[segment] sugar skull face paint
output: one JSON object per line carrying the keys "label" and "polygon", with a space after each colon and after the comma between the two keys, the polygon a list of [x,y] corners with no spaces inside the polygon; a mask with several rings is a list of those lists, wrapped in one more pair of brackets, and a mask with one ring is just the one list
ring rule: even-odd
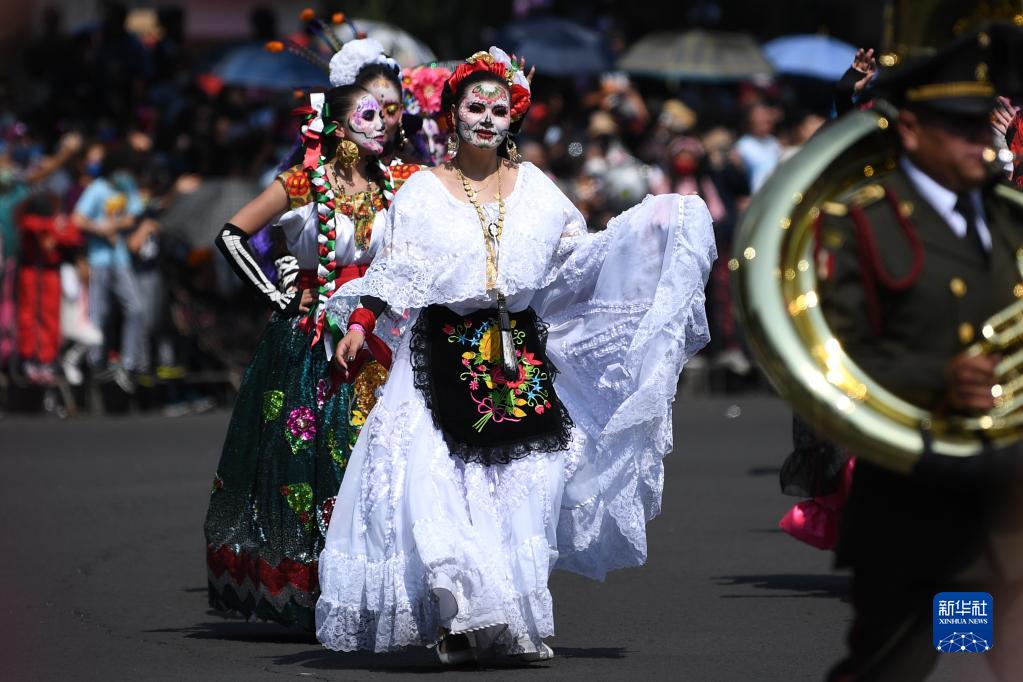
{"label": "sugar skull face paint", "polygon": [[403,107],[400,90],[389,80],[382,76],[369,82],[365,88],[375,97],[382,109],[383,116],[386,126],[385,134],[388,139],[392,139],[401,121]]}
{"label": "sugar skull face paint", "polygon": [[386,126],[383,117],[383,112],[380,105],[373,95],[367,93],[358,100],[346,123],[346,136],[360,148],[371,154],[380,154],[383,150],[386,139],[385,134]]}
{"label": "sugar skull face paint", "polygon": [[510,95],[508,89],[493,81],[483,81],[468,88],[459,103],[457,111],[457,127],[460,138],[467,143],[480,148],[494,149],[504,142],[511,124],[510,111]]}
{"label": "sugar skull face paint", "polygon": [[432,165],[438,165],[444,161],[446,154],[446,137],[441,131],[436,121],[431,118],[425,118],[422,124],[422,128],[420,134],[424,140],[427,153]]}

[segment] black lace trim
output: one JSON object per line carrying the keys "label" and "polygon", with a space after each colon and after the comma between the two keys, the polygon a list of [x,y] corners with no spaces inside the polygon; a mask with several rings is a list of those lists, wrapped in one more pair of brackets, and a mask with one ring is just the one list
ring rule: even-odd
{"label": "black lace trim", "polygon": [[550,409],[555,417],[556,428],[521,439],[504,443],[498,446],[482,446],[465,443],[457,439],[443,423],[435,407],[439,402],[431,365],[431,354],[430,311],[437,306],[430,306],[422,310],[411,331],[410,344],[410,354],[415,386],[422,394],[436,427],[442,435],[450,453],[468,463],[478,463],[486,466],[509,463],[535,453],[557,452],[568,449],[571,439],[571,430],[574,424],[564,405],[553,390],[554,379],[559,371],[545,354],[549,327],[535,313],[531,316],[535,323],[535,330],[539,343],[535,356],[541,360],[549,374],[551,384]]}

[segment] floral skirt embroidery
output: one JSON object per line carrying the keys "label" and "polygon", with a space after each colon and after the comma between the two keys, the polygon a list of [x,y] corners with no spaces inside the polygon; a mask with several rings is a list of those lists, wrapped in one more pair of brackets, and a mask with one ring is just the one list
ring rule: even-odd
{"label": "floral skirt embroidery", "polygon": [[556,393],[553,380],[557,371],[546,356],[546,327],[531,308],[511,315],[518,371],[516,376],[506,376],[501,366],[500,338],[495,310],[480,310],[462,316],[443,306],[430,306],[422,311],[413,329],[410,342],[416,387],[420,390],[452,454],[467,462],[478,462],[486,465],[509,462],[535,452],[552,452],[566,449],[570,440],[571,419]]}
{"label": "floral skirt embroidery", "polygon": [[268,324],[242,382],[214,480],[205,524],[209,598],[211,607],[312,630],[318,590],[317,564],[337,493],[353,445],[375,399],[375,391],[387,374],[375,363],[365,368],[354,386],[342,385],[335,395],[328,396],[327,359],[321,342],[311,347],[309,334],[298,328],[293,319],[275,318]]}

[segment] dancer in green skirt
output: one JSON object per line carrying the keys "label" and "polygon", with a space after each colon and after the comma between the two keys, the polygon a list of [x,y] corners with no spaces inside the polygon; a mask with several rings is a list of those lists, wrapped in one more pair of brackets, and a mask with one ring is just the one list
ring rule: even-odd
{"label": "dancer in green skirt", "polygon": [[[311,95],[309,104],[296,112],[303,116],[301,162],[282,173],[271,186],[231,218],[215,241],[240,278],[265,296],[274,311],[243,380],[213,484],[205,526],[210,606],[312,630],[318,590],[317,562],[348,455],[386,374],[385,364],[369,360],[341,382],[331,380],[328,367],[334,334],[323,316],[324,304],[336,288],[364,274],[381,240],[372,227],[397,188],[417,167],[379,161],[397,135],[396,124],[389,129],[383,107],[363,83],[384,76],[400,86],[399,66],[384,55],[377,41],[362,39],[346,43],[330,61],[331,90]],[[295,287],[282,292],[265,277],[248,248],[248,237],[268,223],[281,231],[300,268]]]}

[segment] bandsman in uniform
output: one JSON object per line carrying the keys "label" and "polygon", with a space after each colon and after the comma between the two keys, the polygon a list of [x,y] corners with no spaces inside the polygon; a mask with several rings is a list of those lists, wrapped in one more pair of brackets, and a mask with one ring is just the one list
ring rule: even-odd
{"label": "bandsman in uniform", "polygon": [[[877,91],[900,110],[894,123],[900,147],[896,167],[876,183],[858,190],[846,201],[823,206],[820,236],[821,302],[833,332],[860,367],[890,391],[912,403],[937,412],[975,414],[993,408],[996,356],[967,354],[965,350],[977,340],[985,319],[1023,297],[1023,201],[1019,192],[999,183],[991,170],[992,131],[990,117],[996,94],[988,69],[996,48],[988,32],[975,32],[927,58],[899,66],[878,78]],[[1004,452],[961,460],[926,454],[909,476],[858,459],[836,553],[838,566],[852,568],[852,604],[856,614],[848,636],[849,654],[830,673],[831,680],[923,680],[938,660],[932,641],[932,600],[937,592],[974,590],[996,592],[1004,571],[992,549],[991,531],[1001,519],[1016,477],[1015,458]]]}

